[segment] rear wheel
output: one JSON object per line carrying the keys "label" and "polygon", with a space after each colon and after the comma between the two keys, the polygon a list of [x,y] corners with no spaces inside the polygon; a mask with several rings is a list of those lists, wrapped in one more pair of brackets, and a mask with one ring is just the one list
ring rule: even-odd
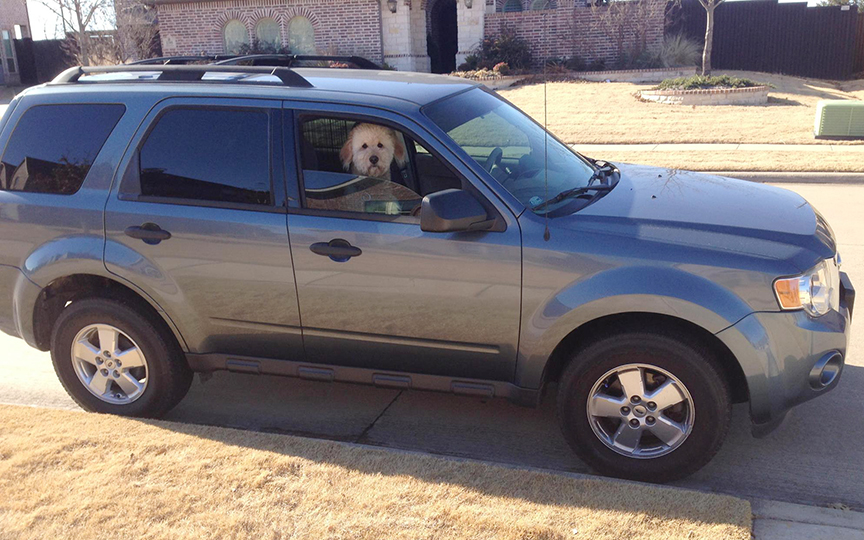
{"label": "rear wheel", "polygon": [[62,312],[55,325],[51,343],[51,354],[55,370],[62,384],[75,402],[87,411],[133,416],[159,417],[175,406],[185,395],[191,385],[192,374],[174,338],[164,326],[118,301],[106,299],[87,299],[74,302]]}
{"label": "rear wheel", "polygon": [[580,457],[593,468],[604,474],[643,481],[668,482],[691,474],[709,462],[719,449],[727,433],[731,414],[731,406],[727,384],[711,353],[685,337],[642,333],[623,333],[602,339],[577,352],[561,377],[557,407],[559,422],[566,439]]}

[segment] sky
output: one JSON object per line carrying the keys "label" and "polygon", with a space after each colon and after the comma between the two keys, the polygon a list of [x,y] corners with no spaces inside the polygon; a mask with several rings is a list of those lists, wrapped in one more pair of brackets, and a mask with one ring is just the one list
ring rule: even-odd
{"label": "sky", "polygon": [[[53,39],[58,38],[62,36],[62,28],[58,17],[41,2],[38,0],[27,0],[28,9],[30,20],[32,36],[34,40]],[[816,0],[810,0],[809,5],[815,5]],[[792,1],[803,1],[801,0],[780,0],[781,2]],[[728,0],[731,1],[747,1],[745,0]]]}

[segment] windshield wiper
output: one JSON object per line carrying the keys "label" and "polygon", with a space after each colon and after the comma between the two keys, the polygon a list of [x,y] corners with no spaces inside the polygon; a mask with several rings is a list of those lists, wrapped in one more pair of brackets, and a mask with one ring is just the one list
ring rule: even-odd
{"label": "windshield wiper", "polygon": [[534,211],[538,210],[561,201],[569,197],[581,195],[589,191],[608,191],[612,189],[614,185],[603,184],[592,186],[595,181],[617,172],[617,169],[614,165],[604,161],[598,160],[591,160],[598,167],[588,180],[586,186],[569,189],[561,192],[555,196],[532,207]]}
{"label": "windshield wiper", "polygon": [[591,185],[581,187],[573,188],[563,191],[551,198],[532,207],[532,210],[537,210],[559,202],[569,197],[576,196],[592,191],[597,191],[599,192],[611,190],[614,186],[606,185],[589,186]]}

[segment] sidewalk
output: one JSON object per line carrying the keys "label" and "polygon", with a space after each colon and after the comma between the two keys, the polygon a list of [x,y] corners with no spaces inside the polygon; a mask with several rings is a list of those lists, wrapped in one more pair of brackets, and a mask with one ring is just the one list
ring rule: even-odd
{"label": "sidewalk", "polygon": [[762,151],[767,152],[843,152],[864,153],[864,139],[860,143],[846,144],[765,144],[730,144],[726,143],[712,144],[673,144],[669,143],[651,144],[572,144],[571,146],[581,152],[588,154],[600,154],[604,152],[678,152],[682,151],[695,152],[739,151],[744,152]]}

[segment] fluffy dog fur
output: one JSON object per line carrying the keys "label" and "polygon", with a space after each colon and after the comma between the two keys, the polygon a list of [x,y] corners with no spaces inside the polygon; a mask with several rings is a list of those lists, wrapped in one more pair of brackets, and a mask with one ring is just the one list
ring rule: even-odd
{"label": "fluffy dog fur", "polygon": [[406,150],[394,131],[386,127],[373,124],[360,123],[354,126],[340,152],[340,158],[346,171],[356,174],[390,180],[390,170],[391,164],[394,160],[401,168],[407,160]]}

